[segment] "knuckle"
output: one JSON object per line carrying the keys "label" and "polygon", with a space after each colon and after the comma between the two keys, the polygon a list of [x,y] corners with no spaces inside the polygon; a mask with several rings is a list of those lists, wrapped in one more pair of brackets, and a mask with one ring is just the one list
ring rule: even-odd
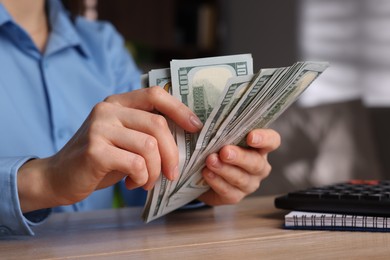
{"label": "knuckle", "polygon": [[156,149],[158,145],[157,141],[154,137],[150,136],[147,136],[145,139],[144,147],[147,152],[152,152]]}
{"label": "knuckle", "polygon": [[263,178],[265,178],[269,176],[272,170],[272,167],[268,162],[263,171],[262,177],[263,175]]}
{"label": "knuckle", "polygon": [[128,156],[129,166],[129,178],[135,183],[137,187],[143,186],[148,181],[148,177],[146,169],[146,164],[144,158],[140,156],[135,154]]}
{"label": "knuckle", "polygon": [[252,170],[252,172],[260,174],[262,174],[265,169],[265,167],[263,163],[258,163],[256,164],[255,164]]}
{"label": "knuckle", "polygon": [[148,96],[153,100],[158,100],[162,98],[165,93],[165,92],[161,87],[155,86],[154,87],[148,88],[145,90]]}
{"label": "knuckle", "polygon": [[95,115],[100,115],[105,114],[110,110],[111,106],[111,104],[107,102],[98,102],[100,103],[96,104],[92,110],[92,114]]}
{"label": "knuckle", "polygon": [[146,166],[145,161],[141,156],[136,155],[132,158],[131,162],[131,166],[133,170],[136,174],[144,172],[146,170]]}
{"label": "knuckle", "polygon": [[259,160],[256,161],[258,162],[254,164],[250,170],[254,175],[258,175],[262,176],[262,175],[266,174],[266,172],[270,170],[270,165],[266,157],[262,156],[261,156]]}
{"label": "knuckle", "polygon": [[168,128],[168,124],[165,118],[161,115],[153,114],[151,119],[153,123],[156,127],[157,128],[161,129],[162,128]]}
{"label": "knuckle", "polygon": [[244,175],[239,177],[240,178],[234,178],[236,179],[232,180],[232,184],[237,187],[244,187],[248,186],[249,182],[249,175],[248,177],[245,173]]}
{"label": "knuckle", "polygon": [[226,187],[222,188],[220,188],[218,192],[219,193],[221,197],[225,198],[227,200],[229,199],[231,195],[230,193],[231,193],[229,189]]}

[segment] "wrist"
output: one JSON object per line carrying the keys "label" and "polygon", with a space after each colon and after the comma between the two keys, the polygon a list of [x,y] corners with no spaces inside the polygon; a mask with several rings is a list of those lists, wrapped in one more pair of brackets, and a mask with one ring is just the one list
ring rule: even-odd
{"label": "wrist", "polygon": [[46,177],[47,171],[47,159],[34,159],[27,162],[22,166],[20,168],[17,174],[17,184],[19,200],[20,206],[23,213],[29,212],[41,209],[54,207],[58,205],[56,205],[51,187],[48,182],[48,178]]}

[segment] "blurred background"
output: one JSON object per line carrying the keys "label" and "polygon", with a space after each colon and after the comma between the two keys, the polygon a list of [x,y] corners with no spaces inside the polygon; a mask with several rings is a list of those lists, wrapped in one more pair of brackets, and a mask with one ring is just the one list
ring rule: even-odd
{"label": "blurred background", "polygon": [[288,66],[298,60],[325,60],[331,63],[330,68],[305,92],[303,96],[278,119],[271,126],[281,134],[283,146],[269,156],[273,169],[272,174],[262,184],[256,195],[282,193],[315,185],[323,185],[357,178],[370,179],[390,179],[390,173],[390,85],[390,0],[299,0],[295,1],[277,0],[247,0],[243,1],[219,0],[107,1],[85,0],[81,1],[64,1],[68,8],[91,19],[109,20],[123,36],[140,69],[147,73],[150,69],[169,67],[170,59],[189,58],[247,53],[253,53],[255,71],[261,68]]}

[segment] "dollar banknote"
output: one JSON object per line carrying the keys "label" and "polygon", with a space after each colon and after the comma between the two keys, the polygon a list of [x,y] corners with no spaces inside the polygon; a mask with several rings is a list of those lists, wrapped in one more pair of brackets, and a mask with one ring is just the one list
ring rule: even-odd
{"label": "dollar banknote", "polygon": [[[234,55],[191,60],[172,60],[170,69],[172,85],[172,94],[182,102],[193,110],[202,122],[205,122],[219,98],[220,94],[224,89],[228,79],[236,76],[253,74],[253,60],[250,54]],[[156,182],[157,187],[153,191],[154,196],[148,196],[149,208],[154,208],[153,212],[144,209],[144,216],[148,215],[147,219],[151,220],[163,214],[162,210],[167,203],[171,191],[175,189],[183,175],[180,175],[180,178],[176,181],[168,183],[163,177]],[[175,137],[180,153],[179,169],[182,173],[189,160],[194,150],[198,135],[185,132],[185,131],[177,126],[174,132]],[[149,73],[149,85],[162,85],[155,79],[168,78],[163,75],[168,70],[154,70]]]}
{"label": "dollar banknote", "polygon": [[[195,112],[195,113],[203,123],[205,122],[222,93],[229,78],[239,76],[253,74],[253,60],[250,54],[235,55],[189,60],[175,60],[171,61],[171,74],[173,89],[173,95]],[[192,153],[195,147],[198,135],[189,133],[178,127],[176,134],[178,137],[178,146],[180,154],[184,155],[183,163],[181,166],[181,170],[186,166],[190,159]]]}
{"label": "dollar banknote", "polygon": [[195,112],[204,124],[202,131],[198,134],[188,133],[169,120],[169,126],[179,148],[179,161],[180,177],[174,181],[170,181],[161,175],[153,189],[149,191],[143,214],[144,221],[149,222],[185,205],[198,197],[210,188],[203,179],[201,173],[208,155],[218,151],[225,145],[229,144],[246,146],[245,137],[254,128],[266,128],[297,99],[304,90],[330,65],[326,62],[299,62],[287,67],[262,69],[253,75],[253,62],[250,54],[246,54],[187,60],[172,60],[169,69],[159,69],[150,71],[142,80],[151,86],[157,85],[165,89]]}

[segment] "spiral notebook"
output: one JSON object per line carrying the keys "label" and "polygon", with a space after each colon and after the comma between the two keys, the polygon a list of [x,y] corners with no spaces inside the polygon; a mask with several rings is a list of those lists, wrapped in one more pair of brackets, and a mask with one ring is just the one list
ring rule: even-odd
{"label": "spiral notebook", "polygon": [[342,214],[322,213],[318,213],[297,211],[293,211],[286,215],[285,216],[285,228],[290,229],[317,230],[324,230],[347,231],[358,231],[381,232],[390,232],[390,217],[378,217],[372,216],[352,215]]}

